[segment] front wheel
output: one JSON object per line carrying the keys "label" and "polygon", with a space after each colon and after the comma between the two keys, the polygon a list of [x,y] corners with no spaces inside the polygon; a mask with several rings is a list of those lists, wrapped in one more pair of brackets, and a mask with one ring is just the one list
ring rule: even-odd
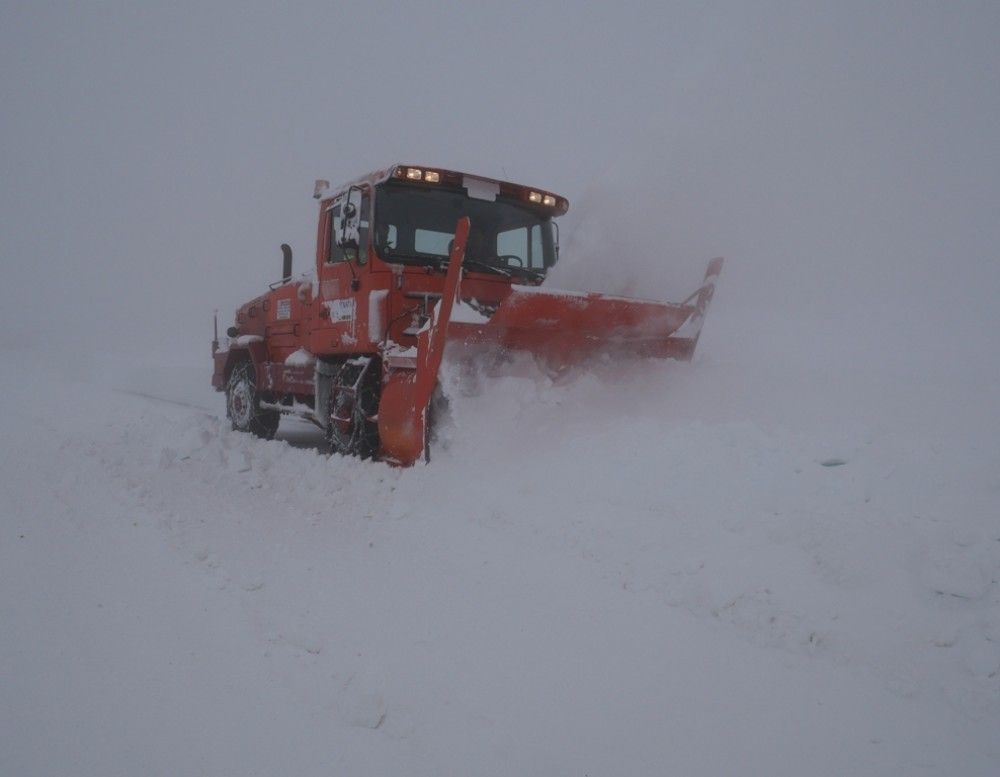
{"label": "front wheel", "polygon": [[263,439],[270,439],[274,437],[280,421],[280,414],[273,410],[265,410],[260,407],[260,396],[256,389],[254,370],[250,362],[242,362],[234,368],[228,380],[226,389],[227,405],[227,415],[231,421],[233,430],[251,433]]}
{"label": "front wheel", "polygon": [[326,436],[331,452],[365,459],[377,456],[379,445],[377,416],[380,398],[381,380],[379,363],[371,359],[359,359],[345,363],[334,378],[327,407],[327,421]]}

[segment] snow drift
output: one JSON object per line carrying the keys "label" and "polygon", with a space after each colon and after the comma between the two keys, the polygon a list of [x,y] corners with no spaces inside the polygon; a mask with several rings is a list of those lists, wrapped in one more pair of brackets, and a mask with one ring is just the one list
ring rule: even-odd
{"label": "snow drift", "polygon": [[879,385],[872,379],[836,385],[827,375],[762,369],[703,358],[692,365],[648,363],[628,382],[613,365],[598,366],[559,386],[530,369],[453,394],[449,418],[431,464],[408,470],[322,455],[315,434],[287,423],[274,442],[229,432],[219,399],[194,382],[157,396],[148,369],[131,395],[23,358],[19,377],[4,379],[4,394],[21,407],[4,450],[2,575],[4,772],[52,773],[71,761],[80,775],[168,769],[174,773],[320,773],[701,774],[990,773],[996,762],[1000,655],[1000,535],[997,531],[996,439],[980,394],[962,385]]}

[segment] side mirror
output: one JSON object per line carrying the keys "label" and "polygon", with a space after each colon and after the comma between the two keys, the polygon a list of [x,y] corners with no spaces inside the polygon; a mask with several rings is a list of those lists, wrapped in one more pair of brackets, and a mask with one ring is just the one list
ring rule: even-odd
{"label": "side mirror", "polygon": [[337,228],[336,237],[336,242],[339,247],[346,249],[358,249],[360,242],[360,217],[362,194],[360,187],[352,186],[348,191],[341,209],[340,223]]}

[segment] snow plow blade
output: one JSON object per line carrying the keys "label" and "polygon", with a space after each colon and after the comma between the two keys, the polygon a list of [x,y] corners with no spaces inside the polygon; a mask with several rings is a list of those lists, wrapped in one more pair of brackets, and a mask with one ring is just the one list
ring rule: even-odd
{"label": "snow plow blade", "polygon": [[654,357],[690,360],[694,353],[708,307],[724,260],[718,257],[709,263],[702,286],[682,303],[665,303],[590,293],[567,292],[536,287],[515,286],[493,315],[480,321],[452,320],[448,330],[448,339],[472,346],[483,344],[496,346],[503,350],[532,352],[557,370],[605,353],[633,357]]}
{"label": "snow plow blade", "polygon": [[584,294],[516,285],[491,317],[483,316],[466,304],[455,305],[460,298],[460,277],[469,227],[468,218],[458,222],[443,294],[427,327],[418,335],[416,348],[385,354],[386,372],[377,419],[383,459],[406,467],[427,456],[428,414],[446,344],[461,353],[485,350],[496,352],[528,351],[534,355],[554,374],[601,354],[691,360],[723,262],[721,258],[710,261],[701,287],[681,303],[664,303],[596,294]]}

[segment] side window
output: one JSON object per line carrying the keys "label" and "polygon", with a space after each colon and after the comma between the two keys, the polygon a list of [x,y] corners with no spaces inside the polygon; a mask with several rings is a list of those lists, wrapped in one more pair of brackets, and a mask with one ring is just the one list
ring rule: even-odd
{"label": "side window", "polygon": [[336,204],[330,210],[330,230],[328,251],[326,261],[329,263],[343,261],[345,257],[343,249],[336,244],[336,235],[340,222],[341,204]]}
{"label": "side window", "polygon": [[[354,259],[358,256],[353,248],[344,248],[338,245],[336,238],[340,223],[340,218],[342,206],[342,202],[338,202],[330,210],[330,230],[329,243],[326,262],[330,263],[344,261],[348,259]],[[362,261],[366,261],[370,231],[370,198],[367,192],[362,195],[361,212],[359,223],[359,255],[363,257]]]}
{"label": "side window", "polygon": [[544,255],[542,237],[542,226],[538,224],[531,227],[530,259],[529,266],[536,269],[544,269]]}
{"label": "side window", "polygon": [[366,262],[368,258],[368,250],[370,231],[370,198],[367,192],[362,195],[361,214],[359,224],[359,254],[362,263]]}
{"label": "side window", "polygon": [[398,231],[396,225],[382,222],[374,228],[374,250],[380,257],[385,258],[398,246]]}

